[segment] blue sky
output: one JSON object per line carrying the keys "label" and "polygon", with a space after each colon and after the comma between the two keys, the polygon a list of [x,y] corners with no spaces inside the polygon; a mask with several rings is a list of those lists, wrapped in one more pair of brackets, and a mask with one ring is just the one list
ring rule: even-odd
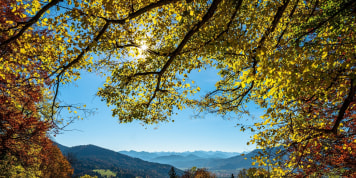
{"label": "blue sky", "polygon": [[[241,132],[239,127],[235,127],[237,123],[242,123],[249,124],[253,123],[249,117],[245,117],[241,119],[225,119],[220,116],[213,114],[202,113],[200,118],[192,118],[196,113],[191,109],[185,109],[173,118],[176,122],[166,122],[154,125],[143,125],[138,121],[126,124],[119,124],[118,119],[112,117],[110,108],[95,95],[98,87],[102,86],[105,80],[104,78],[94,73],[83,73],[82,79],[68,85],[60,87],[60,100],[73,104],[86,104],[88,108],[96,108],[95,114],[77,121],[66,128],[66,131],[54,137],[55,141],[66,146],[71,146],[92,144],[116,151],[126,150],[147,151],[151,152],[158,151],[173,151],[177,152],[201,150],[208,151],[216,151],[237,152],[250,151],[254,149],[254,145],[247,146],[246,143],[249,139],[252,133],[248,132]],[[197,72],[192,72],[189,76],[191,80],[194,80],[201,89],[201,95],[213,89],[218,77],[215,70],[211,69],[205,71]],[[250,110],[255,116],[259,116],[262,112],[255,105],[249,104]]]}

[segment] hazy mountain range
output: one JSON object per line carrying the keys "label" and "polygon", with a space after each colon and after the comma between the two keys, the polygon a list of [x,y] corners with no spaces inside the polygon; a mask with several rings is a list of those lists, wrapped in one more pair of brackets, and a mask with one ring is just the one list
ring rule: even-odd
{"label": "hazy mountain range", "polygon": [[[255,150],[249,153],[246,152],[242,153],[235,152],[233,153],[229,152],[213,151],[205,151],[183,152],[147,152],[125,151],[120,151],[120,153],[145,160],[147,161],[160,163],[164,164],[168,164],[178,168],[184,170],[194,167],[203,168],[207,168],[211,171],[220,175],[224,175],[224,173],[231,176],[232,173],[236,175],[241,169],[246,168],[255,167],[251,165],[253,161],[252,161],[251,157],[255,156],[261,150]],[[243,156],[240,154],[244,154]]]}
{"label": "hazy mountain range", "polygon": [[191,151],[183,152],[147,152],[143,151],[139,152],[131,150],[132,151],[120,151],[118,152],[129,156],[138,158],[149,161],[150,160],[160,157],[170,156],[174,155],[186,157],[189,156],[187,157],[195,156],[199,158],[227,158],[235,156],[246,153],[249,153],[247,152],[241,152],[243,153],[236,152],[232,152],[212,151],[197,151],[189,152]]}
{"label": "hazy mountain range", "polygon": [[242,155],[239,153],[232,153],[217,151],[211,151],[177,152],[147,152],[125,151],[117,152],[93,145],[87,145],[71,147],[68,147],[58,144],[58,146],[65,155],[69,156],[72,166],[75,170],[74,175],[78,176],[86,174],[92,175],[96,175],[99,177],[106,177],[98,173],[98,170],[106,170],[115,173],[115,177],[131,177],[144,177],[148,176],[154,178],[161,178],[168,177],[168,173],[172,166],[174,167],[178,175],[183,174],[183,171],[192,167],[204,168],[208,168],[209,171],[216,173],[219,177],[232,174],[237,175],[242,168],[256,167],[252,165],[253,160],[250,158],[257,155],[262,150],[255,150],[249,153]]}
{"label": "hazy mountain range", "polygon": [[[245,152],[241,153],[235,152],[209,151],[180,152],[148,152],[126,151],[120,151],[120,153],[133,157],[142,159],[147,161],[160,163],[165,164],[169,164],[183,170],[188,169],[192,167],[207,168],[210,170],[216,170],[227,169],[227,168],[235,170],[240,168],[244,168],[251,167],[252,160],[247,156],[255,156],[254,152],[250,152],[254,154],[248,154]],[[245,156],[239,156],[242,154],[246,154]],[[247,159],[243,158],[247,157]]]}

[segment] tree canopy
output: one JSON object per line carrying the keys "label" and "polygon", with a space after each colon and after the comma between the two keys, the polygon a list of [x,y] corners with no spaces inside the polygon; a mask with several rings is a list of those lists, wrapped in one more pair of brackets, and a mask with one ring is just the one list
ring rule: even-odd
{"label": "tree canopy", "polygon": [[[282,175],[319,173],[338,170],[345,175],[355,174],[356,127],[355,98],[356,87],[355,26],[356,2],[352,0],[308,0],[254,1],[232,0],[188,0],[184,1],[170,0],[129,0],[117,1],[85,0],[58,0],[46,1],[34,0],[30,1],[10,1],[8,10],[19,17],[11,19],[1,18],[1,51],[14,48],[15,52],[0,56],[0,76],[3,82],[23,68],[16,67],[22,63],[34,65],[39,64],[34,69],[21,71],[22,79],[53,90],[50,94],[51,105],[47,111],[47,116],[53,116],[60,107],[57,103],[58,86],[80,78],[80,70],[96,71],[104,69],[104,74],[108,74],[107,81],[97,94],[110,105],[114,106],[113,115],[123,123],[138,120],[148,124],[169,121],[172,115],[185,108],[199,106],[199,111],[209,111],[224,115],[231,112],[244,113],[249,111],[245,104],[252,102],[266,109],[261,122],[250,128],[257,131],[251,142],[263,149],[273,147],[282,146],[288,151],[289,161],[285,162],[270,160],[268,156],[259,156],[256,161],[261,165],[272,164],[272,174],[278,176]],[[210,92],[199,100],[193,95],[201,90],[193,81],[189,80],[189,74],[194,70],[203,70],[209,67],[217,68],[222,79],[215,84],[216,90]],[[15,92],[6,88],[0,92],[5,96],[12,96]],[[48,35],[39,32],[44,30]],[[40,44],[32,44],[38,40]],[[25,10],[19,12],[19,7]]]}
{"label": "tree canopy", "polygon": [[52,63],[51,59],[51,54],[45,51],[47,43],[47,38],[51,36],[50,32],[46,29],[35,28],[22,32],[21,37],[10,43],[6,44],[7,40],[12,38],[14,34],[10,32],[13,27],[9,24],[14,22],[19,23],[30,19],[26,14],[26,8],[14,0],[0,1],[0,27],[1,31],[0,40],[1,45],[0,52],[0,155],[0,177],[55,177],[59,175],[62,177],[69,177],[73,173],[68,162],[57,147],[53,145],[47,134],[51,130],[57,130],[58,123],[54,116],[55,111],[50,109],[50,100],[51,96],[48,92],[48,87],[52,81],[48,75],[50,71],[45,64],[47,62],[42,59],[48,59],[47,63]]}

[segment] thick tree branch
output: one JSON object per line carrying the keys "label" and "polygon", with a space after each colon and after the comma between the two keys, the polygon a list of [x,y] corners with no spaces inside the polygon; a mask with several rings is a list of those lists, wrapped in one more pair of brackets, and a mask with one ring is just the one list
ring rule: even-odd
{"label": "thick tree branch", "polygon": [[190,29],[176,49],[170,54],[170,58],[169,59],[163,67],[160,72],[160,73],[164,73],[174,60],[175,58],[183,48],[189,40],[193,35],[195,33],[211,18],[216,10],[218,5],[222,0],[214,0],[208,11],[204,16],[202,20],[191,29]]}
{"label": "thick tree branch", "polygon": [[[275,47],[279,47],[278,46],[281,40],[288,28],[291,22],[291,20],[287,22],[286,27],[282,32],[280,36],[278,38],[277,43]],[[297,0],[297,1],[292,10],[289,16],[289,18],[290,20],[293,16],[298,5],[299,1],[300,0]]]}
{"label": "thick tree branch", "polygon": [[128,20],[133,19],[155,8],[163,6],[171,3],[178,2],[178,0],[162,0],[155,3],[152,3],[147,6],[144,7],[128,15],[126,18],[118,20],[110,19],[106,19],[108,22],[113,23],[123,24]]}
{"label": "thick tree branch", "polygon": [[110,24],[109,22],[106,22],[102,28],[97,35],[89,45],[83,50],[81,52],[74,60],[70,62],[66,65],[59,68],[50,75],[51,76],[58,72],[60,69],[58,76],[62,75],[65,71],[81,60],[86,52],[90,51],[91,47],[91,44],[96,43],[97,43],[102,36],[108,28]]}
{"label": "thick tree branch", "polygon": [[307,23],[312,16],[313,16],[315,11],[319,4],[319,0],[316,0],[316,3],[315,3],[313,8],[310,14],[306,20]]}
{"label": "thick tree branch", "polygon": [[232,23],[236,16],[238,11],[240,8],[242,4],[243,0],[238,0],[236,3],[235,8],[229,21],[226,26],[226,28],[213,38],[205,42],[201,45],[199,47],[193,48],[189,50],[183,52],[181,53],[185,53],[196,50],[207,45],[223,36],[224,34],[228,33],[229,29],[232,24]]}
{"label": "thick tree branch", "polygon": [[57,76],[56,81],[56,87],[53,100],[52,102],[51,111],[51,122],[55,121],[54,120],[54,113],[56,101],[58,95],[60,82],[60,76]]}
{"label": "thick tree branch", "polygon": [[351,79],[350,84],[351,85],[350,88],[347,98],[344,101],[338,113],[338,115],[334,125],[331,131],[336,135],[337,133],[338,128],[340,125],[340,123],[344,118],[345,113],[348,108],[350,104],[354,99],[356,91],[355,80],[356,79]]}
{"label": "thick tree branch", "polygon": [[319,132],[319,133],[312,135],[310,135],[304,139],[300,142],[293,142],[292,145],[293,145],[319,137],[325,134],[331,134],[331,133],[337,136],[337,131],[339,127],[342,120],[346,118],[344,118],[345,113],[349,106],[354,100],[356,92],[356,86],[354,83],[355,79],[351,79],[350,89],[348,95],[344,101],[340,109],[339,110],[338,115],[332,129],[325,129],[309,128],[312,130]]}
{"label": "thick tree branch", "polygon": [[[291,0],[287,0],[283,5],[278,8],[277,13],[276,13],[272,22],[271,26],[267,29],[259,42],[257,49],[259,49],[263,46],[265,41],[271,33],[273,33],[279,22],[288,5],[290,1]],[[243,100],[253,88],[254,86],[254,81],[252,81],[251,85],[241,94],[229,101],[222,103],[217,103],[220,104],[228,104],[234,101],[238,100],[238,104],[235,106],[231,106],[233,107],[237,107],[241,104]],[[257,72],[256,68],[258,62],[256,57],[255,54],[253,54],[252,59],[253,59],[251,68],[253,69],[253,74],[254,76]],[[256,52],[256,50],[252,51],[255,52]]]}
{"label": "thick tree branch", "polygon": [[143,73],[138,73],[134,74],[134,76],[138,76],[151,75],[160,75],[160,72],[141,72]]}
{"label": "thick tree branch", "polygon": [[265,33],[262,37],[259,43],[259,47],[261,47],[263,46],[265,41],[271,33],[273,33],[279,22],[288,5],[290,1],[291,0],[287,0],[282,6],[278,7],[277,13],[275,15],[271,25],[265,32]]}
{"label": "thick tree branch", "polygon": [[164,73],[172,63],[181,51],[183,48],[188,42],[193,35],[212,17],[216,10],[218,5],[222,0],[214,0],[209,8],[207,12],[204,16],[201,21],[196,24],[192,29],[190,29],[178,46],[169,56],[169,59],[161,69],[157,78],[157,81],[156,88],[152,96],[149,100],[147,104],[148,107],[152,101],[156,96],[158,91],[162,90],[160,88],[160,86],[162,77]]}
{"label": "thick tree branch", "polygon": [[37,14],[28,21],[23,24],[25,24],[17,34],[6,40],[2,43],[1,42],[0,47],[4,46],[17,39],[30,27],[39,20],[42,15],[50,8],[57,4],[63,0],[53,0],[38,11]]}
{"label": "thick tree branch", "polygon": [[86,52],[90,51],[91,47],[91,44],[96,43],[97,43],[102,36],[109,27],[111,23],[114,23],[123,24],[128,20],[135,18],[152,9],[158,7],[171,3],[178,1],[176,0],[162,0],[155,3],[152,3],[133,13],[128,15],[128,17],[120,20],[115,20],[107,19],[103,17],[97,17],[103,19],[106,21],[105,25],[104,25],[97,35],[89,45],[83,50],[81,52],[75,59],[66,65],[59,68],[52,73],[49,77],[53,76],[56,73],[60,70],[59,74],[57,75],[62,75],[65,71],[66,70],[71,67],[75,64],[81,60]]}

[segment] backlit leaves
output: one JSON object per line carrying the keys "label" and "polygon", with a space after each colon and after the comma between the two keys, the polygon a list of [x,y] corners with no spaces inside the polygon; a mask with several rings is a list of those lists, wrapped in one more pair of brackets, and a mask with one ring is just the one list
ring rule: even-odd
{"label": "backlit leaves", "polygon": [[[250,141],[262,149],[281,146],[288,150],[290,159],[286,162],[268,162],[269,157],[262,155],[255,160],[261,165],[270,164],[275,176],[290,175],[295,170],[304,170],[300,174],[317,172],[316,170],[328,171],[332,168],[347,167],[349,171],[342,172],[347,175],[355,172],[353,167],[355,140],[355,28],[355,1],[303,1],[299,0],[269,1],[218,0],[210,1],[197,0],[191,1],[162,0],[158,1],[142,1],[138,0],[124,1],[48,1],[15,2],[11,6],[12,13],[18,12],[18,19],[12,20],[2,20],[1,28],[7,39],[0,46],[18,50],[7,59],[0,57],[0,62],[4,62],[0,76],[5,80],[5,75],[21,70],[8,59],[20,64],[29,62],[20,56],[29,54],[36,57],[33,63],[41,62],[39,67],[47,72],[48,77],[44,77],[42,73],[30,71],[22,71],[27,76],[33,76],[36,84],[46,83],[55,89],[59,86],[80,78],[80,70],[106,69],[103,73],[108,74],[106,83],[99,89],[98,94],[112,107],[113,114],[121,122],[130,122],[136,119],[148,124],[171,120],[170,116],[187,107],[192,107],[219,113],[223,115],[231,112],[248,113],[247,103],[252,102],[267,110],[261,117],[262,121],[255,124],[256,135]],[[199,101],[193,95],[201,89],[189,80],[189,74],[195,70],[203,69],[214,66],[219,72],[221,79],[215,84],[216,90],[209,93]],[[30,34],[34,29],[38,30],[51,31],[50,36]],[[40,41],[44,45],[37,49],[31,45],[33,41]],[[22,5],[27,13],[19,12],[16,5]],[[52,100],[56,103],[56,89]],[[324,155],[333,155],[328,160]],[[22,48],[13,48],[16,44]]]}

